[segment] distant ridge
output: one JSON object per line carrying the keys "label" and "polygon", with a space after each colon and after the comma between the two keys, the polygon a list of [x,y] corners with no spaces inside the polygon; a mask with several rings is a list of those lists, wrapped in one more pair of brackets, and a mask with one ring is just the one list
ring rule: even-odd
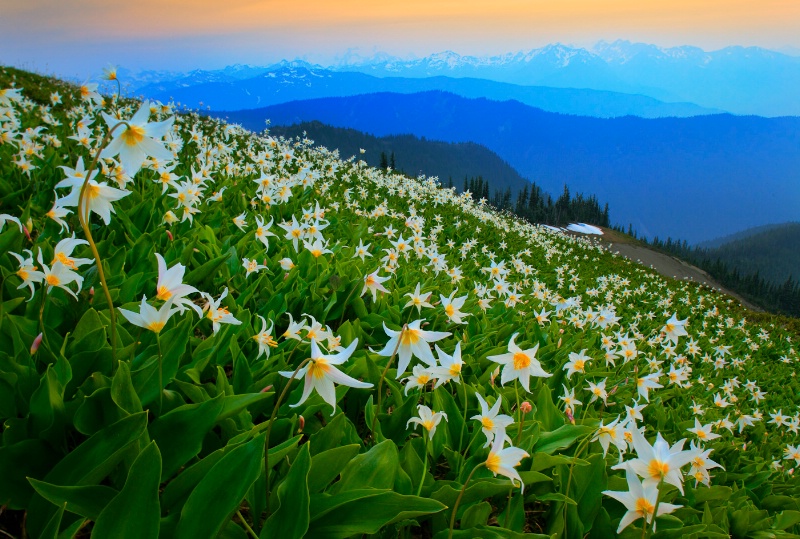
{"label": "distant ridge", "polygon": [[629,224],[645,237],[677,237],[695,243],[775,220],[792,221],[800,219],[800,117],[767,118],[726,114],[685,118],[644,119],[631,117],[603,119],[549,113],[514,101],[499,102],[485,99],[466,99],[443,91],[406,95],[388,93],[294,102],[256,110],[215,113],[253,129],[262,130],[267,117],[276,125],[316,120],[339,127],[349,127],[379,136],[411,133],[421,137],[452,142],[474,142],[486,146],[547,192],[558,194],[566,183],[572,191],[596,195],[613,209],[614,223]]}
{"label": "distant ridge", "polygon": [[[333,127],[316,121],[286,126],[275,126],[270,129],[270,134],[292,138],[305,134],[318,146],[324,146],[332,150],[338,149],[343,159],[353,155],[375,167],[380,166],[382,154],[389,160],[394,155],[397,171],[413,176],[423,174],[430,177],[437,176],[443,186],[447,186],[450,180],[460,193],[463,187],[465,177],[480,177],[489,182],[491,192],[509,189],[515,195],[532,184],[491,150],[472,142],[452,143],[423,139],[410,135],[376,137],[353,129]],[[359,153],[361,149],[367,150],[364,154]]]}

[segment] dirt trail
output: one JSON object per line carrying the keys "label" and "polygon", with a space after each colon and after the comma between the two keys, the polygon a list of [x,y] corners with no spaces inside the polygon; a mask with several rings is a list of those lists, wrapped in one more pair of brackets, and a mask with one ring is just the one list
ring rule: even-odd
{"label": "dirt trail", "polygon": [[630,260],[652,268],[665,277],[681,280],[689,280],[706,285],[732,297],[749,309],[758,312],[764,312],[762,309],[748,302],[732,291],[723,287],[707,273],[701,269],[677,258],[653,250],[627,236],[606,228],[602,228],[604,236],[589,236],[582,234],[575,235],[587,237],[597,242],[608,250],[618,254]]}

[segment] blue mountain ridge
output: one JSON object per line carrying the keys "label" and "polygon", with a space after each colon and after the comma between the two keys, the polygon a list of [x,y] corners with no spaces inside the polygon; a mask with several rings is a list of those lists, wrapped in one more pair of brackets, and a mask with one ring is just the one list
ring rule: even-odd
{"label": "blue mountain ridge", "polygon": [[409,134],[449,142],[475,142],[488,147],[521,173],[551,193],[559,194],[565,184],[575,192],[593,194],[610,205],[613,222],[630,223],[644,236],[677,237],[694,243],[763,224],[800,219],[800,117],[766,118],[725,114],[679,118],[646,119],[634,117],[606,119],[557,114],[533,108],[516,101],[499,102],[486,99],[467,99],[447,92],[427,92],[407,95],[386,93],[293,102],[255,110],[213,113],[260,131],[268,118],[277,126],[315,120],[338,127],[348,127],[379,136]]}

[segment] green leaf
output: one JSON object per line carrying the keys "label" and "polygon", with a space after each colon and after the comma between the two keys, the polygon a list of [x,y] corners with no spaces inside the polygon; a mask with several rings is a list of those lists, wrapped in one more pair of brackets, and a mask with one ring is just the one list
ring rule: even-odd
{"label": "green leaf", "polygon": [[58,507],[58,509],[52,516],[44,528],[39,536],[39,539],[57,539],[59,530],[64,513],[66,504],[65,504]]}
{"label": "green leaf", "polygon": [[352,459],[341,473],[341,478],[334,488],[335,492],[343,492],[349,490],[362,489],[367,487],[379,489],[393,489],[399,464],[399,455],[396,445],[389,439],[374,446],[367,452]]}
{"label": "green leaf", "polygon": [[579,437],[592,431],[591,427],[584,425],[577,425],[565,424],[551,432],[542,432],[534,447],[534,461],[538,453],[548,454],[558,450],[565,449],[573,444]]}
{"label": "green leaf", "polygon": [[29,478],[30,483],[38,494],[55,505],[60,506],[66,505],[66,510],[92,520],[96,520],[109,501],[117,495],[117,491],[109,487],[101,485],[77,486],[60,486]]}
{"label": "green leaf", "polygon": [[17,443],[0,447],[0,493],[2,493],[3,501],[10,509],[19,510],[27,508],[35,491],[29,482],[27,478],[43,478],[53,466],[57,457],[50,445],[43,440],[35,439],[28,439]]}
{"label": "green leaf", "polygon": [[232,395],[224,396],[222,400],[223,407],[217,418],[217,423],[223,420],[236,415],[247,408],[257,403],[268,399],[275,395],[273,392],[266,392],[264,393],[253,393],[237,395]]}
{"label": "green leaf", "polygon": [[120,408],[130,414],[138,413],[142,411],[142,406],[138,396],[131,382],[130,368],[126,362],[120,361],[118,365],[118,369],[112,380],[111,391],[111,398]]}
{"label": "green leaf", "polygon": [[[44,478],[45,482],[58,485],[94,485],[103,480],[124,458],[128,449],[136,442],[146,430],[147,414],[143,412],[126,417],[94,434],[62,459]],[[54,512],[55,508],[42,497],[36,496],[30,502],[28,524],[32,536],[39,536],[45,522],[49,521]]]}
{"label": "green leaf", "polygon": [[262,469],[264,441],[263,436],[254,439],[247,443],[237,447],[226,454],[213,466],[192,492],[183,507],[177,529],[177,538],[182,539],[215,538],[241,503],[250,487],[255,481]]}
{"label": "green leaf", "polygon": [[158,447],[155,442],[151,442],[139,455],[130,468],[126,482],[119,494],[111,500],[96,520],[91,537],[127,539],[157,537],[159,528],[160,516],[159,487],[161,475],[161,458]]}
{"label": "green leaf", "polygon": [[204,438],[216,423],[219,414],[223,408],[223,403],[220,396],[200,404],[188,404],[172,410],[152,423],[149,427],[150,437],[159,444],[163,463],[162,468],[162,481],[167,480],[184,465],[201,451]]}
{"label": "green leaf", "polygon": [[446,506],[434,500],[411,496],[404,496],[391,491],[371,489],[349,490],[335,495],[319,494],[311,497],[311,522],[307,536],[317,539],[342,539],[358,534],[374,534],[385,526],[404,520],[437,513],[444,510]]}
{"label": "green leaf", "polygon": [[311,470],[309,474],[308,486],[309,492],[317,492],[322,490],[332,481],[338,476],[347,465],[358,453],[361,445],[354,444],[332,449],[319,453],[312,458],[311,465]]}
{"label": "green leaf", "polygon": [[[455,539],[471,539],[475,538],[486,539],[551,539],[549,535],[528,533],[521,533],[503,528],[481,525],[465,530],[455,530],[452,537]],[[433,539],[446,539],[450,530],[444,530],[435,535]]]}
{"label": "green leaf", "polygon": [[478,526],[486,525],[489,517],[492,511],[492,507],[490,503],[484,501],[469,507],[464,513],[460,522],[460,529],[464,530]]}
{"label": "green leaf", "polygon": [[308,481],[312,464],[308,444],[304,444],[291,466],[285,479],[277,489],[276,496],[278,503],[278,507],[265,524],[261,534],[261,539],[299,539],[303,537],[308,529],[310,519],[309,506],[310,502]]}

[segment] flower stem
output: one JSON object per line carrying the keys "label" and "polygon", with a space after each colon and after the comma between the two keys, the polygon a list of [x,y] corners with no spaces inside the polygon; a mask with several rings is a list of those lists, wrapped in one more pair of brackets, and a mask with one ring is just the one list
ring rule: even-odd
{"label": "flower stem", "polygon": [[266,488],[266,512],[269,517],[269,502],[270,498],[269,477],[269,443],[271,430],[277,413],[284,398],[288,392],[288,390],[301,368],[311,361],[311,356],[301,362],[292,374],[277,400],[270,417],[265,440],[265,456],[264,456]]}
{"label": "flower stem", "polygon": [[395,347],[380,378],[378,386],[378,391],[377,408],[371,424],[370,431],[373,432],[373,439],[374,437],[374,429],[378,414],[381,410],[382,396],[382,390],[383,382],[390,367],[391,366],[396,355],[405,332],[408,326],[405,324],[402,329]]}
{"label": "flower stem", "polygon": [[454,505],[451,515],[448,539],[452,539],[455,523],[456,516],[458,508],[463,497],[467,487],[472,477],[477,470],[482,467],[485,466],[485,462],[481,462],[475,467],[467,478],[464,484]]}
{"label": "flower stem", "polygon": [[[586,435],[584,439],[578,447],[569,468],[568,480],[566,484],[566,488],[564,494],[567,497],[569,497],[569,492],[573,475],[573,472],[575,464],[575,460],[579,458],[584,449],[588,446],[588,442],[591,437],[591,433]],[[564,521],[567,522],[567,515],[568,505],[565,501],[564,506]]]}
{"label": "flower stem", "polygon": [[94,158],[85,173],[85,178],[80,190],[78,205],[78,214],[79,220],[95,260],[99,276],[109,308],[111,326],[110,331],[110,336],[112,351],[113,370],[116,371],[117,363],[116,349],[117,345],[116,332],[116,315],[109,289],[106,281],[101,258],[89,227],[89,210],[88,203],[85,204],[88,184],[97,165],[102,151],[108,146],[115,130],[123,125],[130,129],[128,122],[121,121],[109,130],[96,150]]}
{"label": "flower stem", "polygon": [[163,394],[164,390],[163,381],[163,356],[161,347],[160,342],[160,332],[156,332],[156,336],[157,344],[159,355],[159,386],[158,384],[159,392],[159,415],[163,414]]}
{"label": "flower stem", "polygon": [[425,477],[427,471],[428,453],[428,432],[423,432],[424,440],[424,457],[423,462],[422,473],[417,491],[415,496],[420,496]]}
{"label": "flower stem", "polygon": [[468,399],[467,395],[466,382],[463,376],[463,371],[462,374],[461,383],[463,390],[464,396],[464,400],[463,421],[459,437],[459,441],[458,450],[460,450],[462,446],[463,442],[463,438],[466,427],[467,418],[468,410]]}
{"label": "flower stem", "polygon": [[255,539],[258,539],[258,536],[250,526],[245,519],[241,513],[241,511],[237,509],[236,513],[238,516],[241,522],[244,526],[251,537]]}
{"label": "flower stem", "polygon": [[[661,487],[665,480],[662,478],[659,483],[657,487],[657,496],[655,505],[653,510],[652,525],[650,531],[651,536],[654,532],[656,523],[655,520],[658,513],[658,510],[661,499],[660,496],[660,491]],[[645,514],[643,528],[643,537],[645,537],[645,533],[647,530],[647,519]]]}
{"label": "flower stem", "polygon": [[344,317],[346,313],[347,308],[347,304],[352,297],[354,293],[359,286],[359,282],[358,284],[357,282],[351,291],[348,295],[344,302],[342,314],[338,323],[339,328],[342,325]]}
{"label": "flower stem", "polygon": [[515,382],[515,389],[516,401],[518,413],[518,420],[519,426],[517,436],[515,443],[516,446],[519,447],[522,436],[524,425],[524,415],[521,408],[520,404],[519,391],[519,382],[518,378]]}

